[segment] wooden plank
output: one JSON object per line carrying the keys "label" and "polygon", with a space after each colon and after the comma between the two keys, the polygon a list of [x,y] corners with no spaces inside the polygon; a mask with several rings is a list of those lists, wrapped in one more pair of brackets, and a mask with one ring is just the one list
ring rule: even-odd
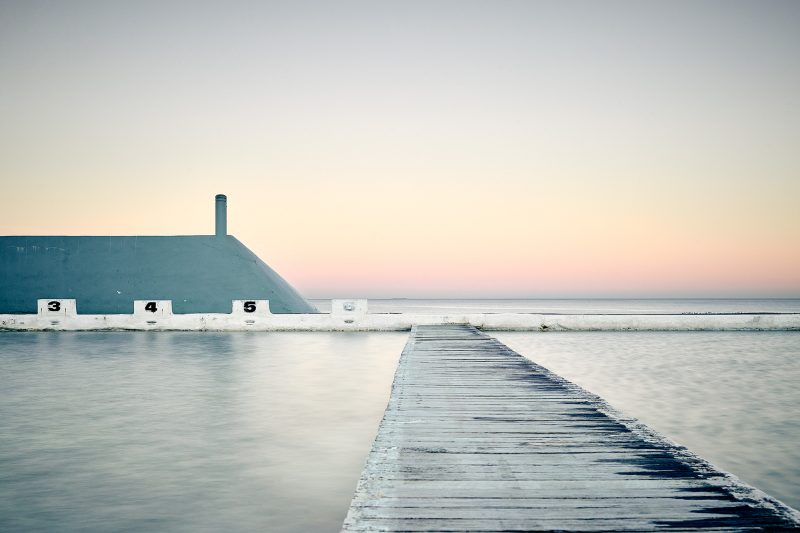
{"label": "wooden plank", "polygon": [[597,397],[513,352],[500,342],[468,326],[415,326],[398,364],[390,400],[343,526],[343,531],[727,531],[800,530],[800,514],[664,438],[634,420],[622,416]]}

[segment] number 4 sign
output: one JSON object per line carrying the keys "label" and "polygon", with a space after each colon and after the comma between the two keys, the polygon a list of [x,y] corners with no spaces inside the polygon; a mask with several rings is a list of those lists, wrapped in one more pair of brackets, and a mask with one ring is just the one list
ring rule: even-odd
{"label": "number 4 sign", "polygon": [[172,300],[134,300],[134,315],[144,316],[150,318],[172,315]]}

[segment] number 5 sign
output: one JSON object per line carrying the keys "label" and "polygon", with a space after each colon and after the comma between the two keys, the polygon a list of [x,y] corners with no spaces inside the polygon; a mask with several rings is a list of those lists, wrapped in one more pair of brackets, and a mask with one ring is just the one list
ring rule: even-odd
{"label": "number 5 sign", "polygon": [[264,316],[269,314],[269,304],[268,300],[233,300],[232,307],[233,314],[238,315],[243,315],[251,317],[254,316]]}

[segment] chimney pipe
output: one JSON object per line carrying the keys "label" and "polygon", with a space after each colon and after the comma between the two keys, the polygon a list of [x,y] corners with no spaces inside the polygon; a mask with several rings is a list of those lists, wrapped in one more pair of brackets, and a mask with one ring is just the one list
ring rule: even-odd
{"label": "chimney pipe", "polygon": [[219,237],[227,235],[227,197],[223,194],[217,194],[215,198],[215,235]]}

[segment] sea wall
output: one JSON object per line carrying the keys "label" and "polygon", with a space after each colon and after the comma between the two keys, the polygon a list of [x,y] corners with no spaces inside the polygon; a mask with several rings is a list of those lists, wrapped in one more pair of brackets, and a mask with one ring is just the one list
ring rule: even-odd
{"label": "sea wall", "polygon": [[170,300],[138,300],[133,303],[133,314],[79,314],[77,302],[71,299],[40,299],[35,314],[0,314],[0,329],[37,331],[52,330],[71,331],[88,330],[159,330],[212,331],[408,331],[413,325],[468,324],[485,330],[504,331],[783,331],[800,331],[800,314],[641,314],[637,315],[611,314],[468,313],[460,314],[369,313],[367,300],[332,300],[331,313],[273,314],[270,308],[273,303],[263,299],[231,301],[231,313],[176,313]]}
{"label": "sea wall", "polygon": [[[36,298],[76,299],[78,313],[89,315],[134,314],[134,300],[171,300],[175,313],[204,313],[231,314],[231,300],[242,298],[270,300],[273,313],[313,313],[317,310],[279,275],[232,235],[201,236],[0,236],[0,313],[15,314],[37,313]],[[79,323],[87,321],[81,316]]]}

